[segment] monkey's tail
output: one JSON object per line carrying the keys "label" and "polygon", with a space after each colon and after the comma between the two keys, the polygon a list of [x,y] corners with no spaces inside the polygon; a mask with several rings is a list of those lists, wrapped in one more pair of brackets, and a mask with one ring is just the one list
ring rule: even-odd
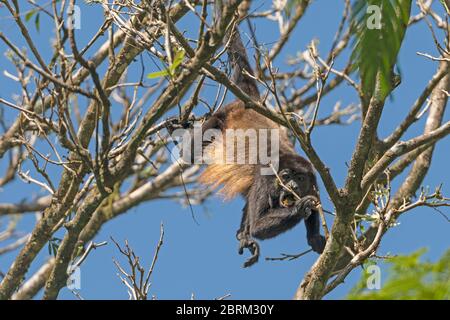
{"label": "monkey's tail", "polygon": [[256,80],[254,78],[254,73],[252,68],[249,62],[248,57],[240,36],[239,30],[237,28],[232,31],[228,49],[228,54],[233,71],[232,80],[235,84],[245,92],[251,96],[256,97],[260,96]]}
{"label": "monkey's tail", "polygon": [[[227,50],[228,55],[232,69],[232,81],[242,90],[250,96],[259,98],[260,96],[256,80],[254,78],[254,72],[252,68],[245,48],[242,41],[237,25],[237,26],[226,31],[229,33],[225,39],[228,45]],[[240,16],[244,15],[248,8],[250,1],[244,1],[239,8]],[[221,8],[221,1],[216,1],[215,5],[216,13],[216,18],[220,20]]]}

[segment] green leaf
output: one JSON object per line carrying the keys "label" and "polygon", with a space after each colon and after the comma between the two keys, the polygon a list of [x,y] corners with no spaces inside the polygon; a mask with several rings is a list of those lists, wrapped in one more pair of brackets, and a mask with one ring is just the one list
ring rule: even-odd
{"label": "green leaf", "polygon": [[40,14],[37,14],[35,20],[35,25],[37,32],[40,32]]}
{"label": "green leaf", "polygon": [[167,69],[163,70],[151,73],[147,75],[147,78],[152,79],[158,78],[162,77],[167,76],[169,75],[169,71],[170,70]]}
{"label": "green leaf", "polygon": [[51,238],[48,243],[48,248],[50,256],[51,255],[56,256],[61,242],[62,240],[58,238]]}
{"label": "green leaf", "polygon": [[25,21],[28,22],[38,10],[36,9],[32,9],[34,10],[31,10],[28,12],[27,13],[25,16]]}
{"label": "green leaf", "polygon": [[151,73],[147,75],[147,78],[152,79],[158,78],[166,76],[172,77],[175,73],[175,72],[178,67],[182,62],[184,59],[185,55],[185,51],[181,49],[182,50],[177,50],[175,53],[174,61],[173,62],[167,69]]}
{"label": "green leaf", "polygon": [[361,279],[357,284],[350,292],[347,298],[351,299],[366,300],[430,300],[448,300],[450,297],[450,250],[447,250],[437,262],[433,263],[426,261],[422,263],[421,258],[426,251],[424,248],[412,253],[412,254],[404,256],[399,256],[389,259],[388,262],[390,264],[389,273],[386,280],[383,273],[382,286],[380,290],[367,290],[366,285],[367,276],[365,272],[362,275]]}
{"label": "green leaf", "polygon": [[185,56],[185,51],[181,49],[181,50],[176,51],[173,63],[172,64],[169,68],[171,75],[173,75],[175,70],[177,69],[177,68],[182,62]]}
{"label": "green leaf", "polygon": [[[352,31],[355,39],[352,55],[354,66],[357,70],[360,76],[364,94],[369,98],[373,95],[376,85],[383,95],[388,95],[392,88],[392,74],[397,58],[406,30],[410,14],[412,0],[357,0],[353,6],[352,25]],[[381,17],[381,29],[371,28],[368,22],[378,21],[377,17]],[[377,9],[373,12],[369,13],[367,9],[371,6]],[[380,12],[380,16],[376,15]]]}

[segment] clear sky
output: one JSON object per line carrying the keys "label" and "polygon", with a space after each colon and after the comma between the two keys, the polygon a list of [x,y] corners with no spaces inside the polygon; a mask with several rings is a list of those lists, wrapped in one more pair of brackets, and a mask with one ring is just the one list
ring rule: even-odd
{"label": "clear sky", "polygon": [[[153,277],[150,293],[160,299],[190,299],[192,293],[198,299],[213,299],[229,293],[233,299],[291,299],[300,281],[317,257],[313,252],[295,261],[271,262],[263,260],[267,256],[277,256],[281,253],[296,253],[308,249],[303,223],[275,239],[261,242],[262,256],[259,263],[248,269],[241,268],[246,257],[238,255],[235,234],[239,226],[243,200],[239,198],[225,203],[220,197],[212,197],[205,205],[193,207],[199,226],[193,221],[189,208],[183,208],[177,203],[165,199],[142,204],[105,225],[95,239],[96,242],[109,241],[108,245],[100,248],[91,254],[81,267],[81,295],[86,299],[128,299],[127,291],[116,275],[116,269],[112,262],[113,257],[125,263],[109,240],[110,235],[120,242],[127,239],[146,266],[150,264],[159,235],[160,222],[165,224],[165,239]],[[437,63],[417,55],[417,51],[438,55],[429,30],[423,22],[409,29],[399,59],[403,82],[386,105],[379,129],[379,135],[384,138],[396,127],[437,68]],[[399,226],[391,230],[383,240],[379,254],[406,254],[423,247],[430,248],[425,257],[435,261],[449,246],[448,223],[438,213],[429,208],[419,208],[401,217]],[[343,11],[343,1],[318,0],[313,2],[274,66],[285,69],[285,58],[305,49],[307,44],[314,38],[320,39],[319,50],[322,55],[327,55]],[[313,143],[324,162],[329,166],[338,186],[342,186],[360,125],[358,121],[348,126],[321,127],[313,133]],[[432,188],[442,183],[445,195],[450,194],[450,171],[448,167],[450,156],[450,139],[446,138],[439,143],[434,154],[432,166],[423,184]],[[84,44],[94,35],[102,21],[102,10],[98,5],[82,5],[81,30],[77,32],[80,44]],[[28,23],[33,39],[47,61],[49,58],[53,26],[41,15],[41,31],[37,32],[32,21]],[[35,186],[26,185],[19,180],[0,191],[0,203],[27,198],[31,195],[42,194]],[[324,98],[321,105],[321,115],[327,114],[338,100],[344,105],[357,101],[356,96],[344,82],[339,89]],[[17,91],[17,85],[3,74],[3,70],[15,71],[3,54],[0,59],[0,96],[11,101]],[[278,39],[276,22],[255,21],[258,41],[270,44]],[[18,29],[4,8],[0,8],[0,30],[8,35],[21,46],[25,46]],[[330,299],[342,299],[360,276],[361,269],[357,269],[349,276],[347,281],[326,297]],[[195,35],[196,25],[190,16],[179,23],[179,27]],[[17,253],[0,256],[0,270],[5,272]],[[23,230],[29,230],[35,220],[31,213],[22,218],[20,225]],[[421,120],[405,136],[412,137],[421,133],[425,121]],[[49,254],[45,247],[31,268],[33,272]],[[59,296],[63,299],[76,299],[70,291],[64,288]],[[11,124],[17,112],[5,110],[7,123]],[[332,209],[321,183],[322,199],[327,209]],[[348,55],[348,52],[336,62],[336,68],[342,68]],[[214,97],[211,90],[205,90],[203,97],[211,101]],[[156,71],[147,56],[146,72]],[[256,5],[267,6],[271,1],[255,1]],[[6,159],[2,159],[0,169],[4,172]],[[0,52],[5,53],[5,45],[0,42]],[[201,114],[207,110],[198,109],[196,114]],[[450,118],[447,111],[444,122]],[[387,273],[383,273],[383,282]],[[147,80],[150,85],[153,80]]]}

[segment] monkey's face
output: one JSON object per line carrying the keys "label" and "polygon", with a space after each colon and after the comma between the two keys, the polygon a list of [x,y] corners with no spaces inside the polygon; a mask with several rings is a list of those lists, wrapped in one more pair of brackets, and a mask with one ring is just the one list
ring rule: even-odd
{"label": "monkey's face", "polygon": [[277,180],[279,187],[280,192],[279,203],[281,207],[289,207],[293,205],[296,201],[308,195],[315,195],[314,183],[313,179],[309,173],[300,172],[295,170],[288,169],[284,169],[279,172]]}

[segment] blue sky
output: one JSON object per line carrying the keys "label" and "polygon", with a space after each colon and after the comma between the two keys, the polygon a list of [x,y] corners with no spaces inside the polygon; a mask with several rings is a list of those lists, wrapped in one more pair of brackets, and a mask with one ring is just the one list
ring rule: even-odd
{"label": "blue sky", "polygon": [[[265,256],[277,256],[281,253],[296,253],[307,249],[304,224],[302,224],[275,239],[261,242],[262,256],[259,263],[248,269],[240,267],[246,258],[238,255],[235,233],[239,226],[243,200],[239,198],[227,203],[218,197],[213,197],[202,206],[193,206],[198,225],[193,220],[189,209],[167,200],[160,200],[142,204],[105,225],[95,239],[96,242],[109,241],[108,245],[100,248],[91,254],[81,267],[81,295],[86,299],[128,299],[127,291],[116,275],[116,269],[112,262],[113,257],[125,263],[109,240],[110,236],[122,243],[126,238],[145,264],[150,265],[159,234],[160,222],[165,224],[165,239],[153,277],[150,292],[160,299],[190,299],[192,292],[197,299],[211,299],[230,293],[233,299],[290,299],[294,294],[299,282],[318,256],[311,253],[295,261],[275,262],[264,261]],[[399,58],[403,82],[386,105],[379,129],[379,135],[384,138],[396,127],[437,68],[437,63],[417,55],[417,51],[438,55],[429,30],[423,22],[409,29]],[[448,224],[438,213],[428,208],[419,208],[401,217],[399,226],[389,232],[383,240],[379,253],[407,254],[422,247],[430,248],[425,257],[435,261],[449,246]],[[283,70],[286,57],[306,48],[307,44],[314,38],[320,39],[319,50],[322,55],[326,55],[330,47],[343,10],[343,1],[329,1],[322,0],[313,2],[280,56],[273,64]],[[342,186],[360,125],[358,121],[348,126],[321,127],[313,132],[313,143],[324,162],[329,166],[338,186]],[[434,154],[431,169],[423,184],[432,188],[442,183],[444,194],[450,194],[450,171],[448,167],[450,156],[450,139],[446,138],[438,144]],[[80,44],[85,44],[97,30],[102,20],[101,7],[82,5],[81,29],[77,34]],[[42,192],[34,186],[24,184],[19,179],[0,191],[0,202],[19,200]],[[53,29],[52,25],[41,15],[41,31],[36,33],[33,23],[29,21],[30,33],[44,57],[48,60]],[[344,105],[358,101],[353,91],[344,82],[339,89],[324,98],[321,105],[321,114],[326,115],[338,100]],[[279,38],[275,23],[256,20],[256,31],[258,41],[270,44]],[[9,36],[21,46],[25,45],[18,30],[4,8],[0,8],[0,30]],[[360,276],[361,269],[357,269],[350,275],[345,283],[328,295],[328,299],[342,299]],[[0,78],[0,96],[11,101],[17,89],[16,84],[1,73]],[[192,17],[187,17],[178,24],[180,29],[196,34]],[[0,256],[0,270],[5,273],[16,254],[16,253]],[[24,216],[19,225],[24,230],[29,230],[34,223],[34,216],[30,214]],[[424,123],[423,119],[413,126],[404,138],[420,134]],[[35,270],[48,256],[48,249],[44,248],[30,270]],[[0,61],[0,69],[14,73],[13,67],[2,54]],[[59,296],[63,299],[76,299],[70,291],[64,288]],[[322,199],[326,208],[332,209],[321,183]],[[201,96],[212,101],[214,90],[205,89]],[[348,56],[348,51],[336,63],[336,68],[342,68]],[[17,112],[5,110],[6,119],[10,124]],[[146,72],[156,71],[153,64],[147,63]],[[270,1],[257,1],[258,5],[267,6]],[[6,164],[3,158],[0,167],[3,173]],[[0,43],[0,53],[5,51],[4,43]],[[57,177],[59,171],[53,170],[52,176]],[[197,109],[199,115],[207,110]],[[447,111],[444,122],[450,118]]]}

